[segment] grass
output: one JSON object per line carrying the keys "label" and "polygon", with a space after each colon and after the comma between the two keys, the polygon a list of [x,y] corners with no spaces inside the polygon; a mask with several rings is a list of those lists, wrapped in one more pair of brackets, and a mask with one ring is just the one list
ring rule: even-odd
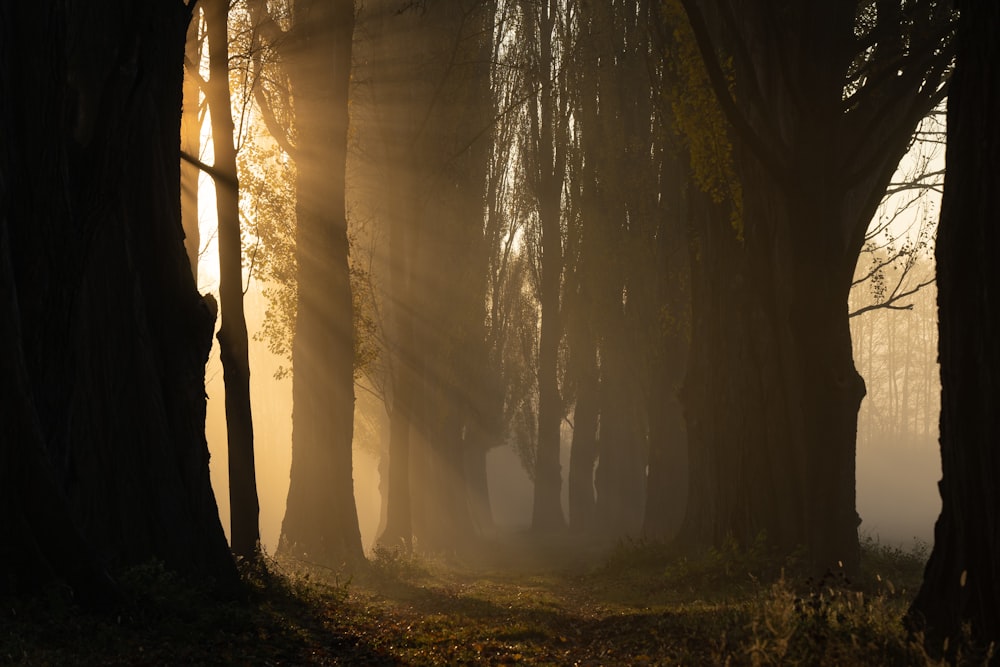
{"label": "grass", "polygon": [[88,614],[77,609],[61,590],[30,602],[5,601],[0,629],[0,663],[105,665],[146,664],[403,664],[426,665],[481,664],[699,664],[768,665],[935,664],[902,630],[901,619],[921,578],[927,547],[904,550],[865,540],[862,573],[857,583],[833,576],[816,581],[796,575],[794,561],[777,561],[761,541],[745,550],[732,545],[694,557],[678,555],[659,543],[623,542],[588,567],[580,557],[603,551],[567,536],[539,544],[525,537],[488,546],[489,560],[433,559],[395,550],[376,550],[368,565],[350,576],[298,563],[269,561],[268,573],[246,572],[247,599],[218,601],[154,563],[128,572],[121,579],[131,602],[113,615]]}

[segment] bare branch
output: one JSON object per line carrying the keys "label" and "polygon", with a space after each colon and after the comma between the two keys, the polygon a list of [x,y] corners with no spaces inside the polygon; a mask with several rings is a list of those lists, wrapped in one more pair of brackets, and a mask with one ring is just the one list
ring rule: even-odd
{"label": "bare branch", "polygon": [[913,310],[913,304],[898,304],[899,301],[915,294],[924,288],[936,282],[935,277],[920,283],[912,289],[901,292],[895,293],[883,302],[867,305],[849,313],[849,318],[853,318],[867,312],[880,309],[897,310]]}
{"label": "bare branch", "polygon": [[193,156],[184,151],[180,151],[180,155],[181,159],[196,167],[200,170],[211,176],[217,183],[223,184],[234,188],[238,188],[238,180],[231,175],[225,173]]}

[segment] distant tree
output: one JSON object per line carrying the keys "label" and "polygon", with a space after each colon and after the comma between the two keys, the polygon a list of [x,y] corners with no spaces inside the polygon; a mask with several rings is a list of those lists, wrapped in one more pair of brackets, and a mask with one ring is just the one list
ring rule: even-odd
{"label": "distant tree", "polygon": [[562,226],[562,197],[566,172],[566,157],[569,122],[569,99],[566,85],[565,52],[569,35],[569,19],[564,5],[556,0],[544,0],[540,2],[522,1],[519,40],[527,67],[526,85],[533,92],[527,102],[521,145],[525,162],[526,187],[534,200],[536,223],[537,290],[540,307],[538,358],[538,428],[533,471],[534,491],[532,525],[538,531],[548,531],[565,526],[561,504],[560,433],[563,405],[559,390],[558,359],[562,334],[560,304],[563,267]]}
{"label": "distant tree", "polygon": [[858,408],[866,388],[853,363],[847,306],[855,265],[870,221],[918,122],[943,98],[951,60],[952,11],[949,3],[939,1],[822,3],[683,0],[717,98],[733,130],[735,162],[743,193],[738,230],[698,230],[698,265],[691,357],[683,394],[691,449],[691,490],[683,534],[688,541],[717,544],[731,537],[748,543],[761,533],[782,550],[805,546],[815,566],[857,568],[859,560],[855,498],[855,440]]}
{"label": "distant tree", "polygon": [[[470,472],[478,473],[477,489],[482,500],[488,410],[481,401],[489,372],[484,369],[487,268],[484,234],[484,214],[491,134],[490,55],[493,47],[494,3],[448,3],[439,1],[405,5],[389,2],[370,3],[364,21],[372,37],[365,75],[373,120],[364,138],[367,155],[376,160],[380,187],[371,194],[379,199],[376,216],[387,231],[388,248],[384,300],[391,314],[387,350],[392,377],[389,392],[390,430],[386,524],[381,541],[397,544],[417,535],[425,547],[449,548],[475,534],[470,494]],[[393,183],[394,197],[385,198],[383,183]]]}
{"label": "distant tree", "polygon": [[597,529],[607,535],[672,535],[683,513],[685,476],[683,421],[677,396],[687,350],[687,307],[685,189],[690,181],[688,163],[670,101],[679,86],[671,72],[673,56],[661,33],[674,31],[661,25],[661,3],[640,0],[615,3],[567,3],[576,31],[567,60],[572,117],[571,148],[567,162],[568,185],[563,198],[566,219],[562,317],[567,351],[562,396],[572,410],[573,435],[569,476],[570,521],[573,529]]}
{"label": "distant tree", "polygon": [[925,645],[934,656],[943,654],[953,661],[961,650],[963,660],[995,659],[1000,633],[1000,470],[997,378],[1000,373],[1000,302],[1000,278],[996,270],[997,220],[1000,215],[996,195],[1000,187],[1000,174],[995,167],[1000,157],[1000,130],[996,122],[1000,109],[1000,46],[995,37],[1000,28],[1000,5],[969,0],[957,3],[960,13],[955,70],[949,90],[947,129],[947,169],[936,247],[942,393],[941,402],[942,510],[935,527],[935,541],[922,586],[907,617],[912,629],[922,632]]}
{"label": "distant tree", "polygon": [[[286,4],[248,0],[248,7],[259,36],[278,57],[292,103],[287,128],[272,122],[269,127],[295,162],[295,265],[296,305],[292,348],[293,388],[293,434],[290,484],[279,548],[292,555],[330,564],[364,558],[352,483],[352,451],[354,396],[354,341],[346,211],[345,181],[348,127],[348,98],[355,10],[353,0],[291,0]],[[262,113],[273,118],[275,110],[264,106]]]}
{"label": "distant tree", "polygon": [[[940,393],[937,363],[937,337],[936,288],[931,284],[908,296],[894,307],[866,310],[850,321],[855,353],[855,363],[866,382],[867,394],[859,412],[858,433],[858,446],[893,443],[906,444],[932,439],[936,440]],[[934,281],[933,257],[926,256],[921,258],[908,269],[912,280]],[[856,312],[876,303],[869,290],[856,288],[852,293],[850,308]],[[887,279],[895,284],[906,267],[886,267]]]}
{"label": "distant tree", "polygon": [[236,572],[225,541],[209,479],[205,423],[204,369],[215,318],[214,301],[198,296],[184,247],[180,213],[179,143],[184,45],[191,8],[179,0],[143,3],[3,3],[0,8],[0,294],[2,330],[0,432],[0,507],[7,533],[0,551],[0,590],[27,591],[55,578],[69,584],[80,597],[102,598],[110,589],[104,567],[121,568],[159,558],[170,568],[236,585]]}

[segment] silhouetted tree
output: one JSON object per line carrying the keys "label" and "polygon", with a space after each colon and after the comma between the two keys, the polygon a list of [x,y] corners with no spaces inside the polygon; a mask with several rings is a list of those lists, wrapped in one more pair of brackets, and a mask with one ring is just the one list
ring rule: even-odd
{"label": "silhouetted tree", "polygon": [[560,431],[563,407],[559,390],[558,363],[559,348],[562,335],[560,304],[563,262],[561,201],[566,173],[567,136],[569,125],[569,102],[566,85],[565,53],[569,32],[569,19],[563,5],[556,0],[520,3],[522,17],[518,39],[523,45],[527,68],[526,85],[531,91],[524,121],[521,145],[526,165],[526,185],[534,200],[537,232],[538,294],[540,310],[538,357],[538,430],[533,469],[534,492],[532,527],[540,531],[549,531],[566,525],[561,506]]}
{"label": "silhouetted tree", "polygon": [[683,0],[717,97],[733,129],[737,169],[742,187],[742,208],[737,230],[698,231],[700,296],[695,302],[691,358],[683,396],[691,448],[691,487],[684,535],[691,541],[717,544],[732,536],[747,543],[763,532],[772,543],[787,551],[804,545],[817,566],[857,568],[859,557],[855,495],[855,441],[858,407],[866,389],[853,364],[846,304],[867,226],[918,123],[942,97],[950,62],[951,8],[944,2],[778,3]]}
{"label": "silhouetted tree", "polygon": [[259,546],[259,510],[254,459],[254,437],[250,395],[249,342],[243,302],[243,259],[236,154],[229,82],[229,0],[203,0],[209,55],[210,78],[205,87],[211,120],[214,162],[212,174],[215,181],[218,228],[219,280],[221,327],[217,335],[224,375],[225,407],[228,453],[230,518],[231,524],[230,541],[233,552],[242,558],[256,558]]}
{"label": "silhouetted tree", "polygon": [[958,3],[960,13],[955,70],[949,90],[947,125],[947,169],[936,247],[941,378],[942,384],[940,434],[943,478],[939,484],[943,507],[935,527],[935,541],[922,586],[907,617],[913,629],[923,631],[925,644],[933,655],[945,654],[953,659],[960,649],[964,659],[981,659],[991,652],[994,657],[1000,633],[1000,464],[997,380],[1000,370],[1000,302],[1000,277],[995,270],[998,235],[1000,176],[995,166],[1000,158],[1000,128],[996,123],[1000,107],[1000,45],[995,38],[1000,27],[1000,5],[970,0]]}
{"label": "silhouetted tree", "polygon": [[260,35],[277,55],[288,83],[293,111],[292,128],[272,127],[280,144],[288,147],[296,166],[295,203],[296,231],[295,247],[297,302],[292,350],[293,384],[293,443],[289,490],[279,548],[297,556],[330,563],[361,559],[363,555],[353,490],[352,457],[354,394],[354,343],[346,213],[345,181],[348,123],[348,100],[355,8],[352,0],[292,0],[285,5],[269,7],[263,0],[249,0],[248,5]]}
{"label": "silhouetted tree", "polygon": [[69,582],[80,595],[108,590],[101,563],[117,568],[160,559],[173,569],[215,577],[220,584],[236,584],[235,569],[226,545],[210,484],[205,429],[204,371],[215,317],[214,302],[198,296],[184,245],[180,216],[179,142],[184,44],[191,9],[179,0],[142,3],[6,3],[0,6],[0,277],[3,334],[0,421],[0,512],[17,542],[0,547],[4,589],[29,589],[52,577]]}

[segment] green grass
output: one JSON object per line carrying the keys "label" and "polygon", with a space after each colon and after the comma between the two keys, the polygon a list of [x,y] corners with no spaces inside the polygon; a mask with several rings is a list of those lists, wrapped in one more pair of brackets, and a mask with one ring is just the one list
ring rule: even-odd
{"label": "green grass", "polygon": [[378,549],[367,566],[350,575],[298,563],[269,560],[266,572],[247,570],[245,599],[220,601],[154,563],[125,573],[121,579],[130,602],[111,615],[83,613],[58,589],[35,601],[5,601],[0,626],[0,663],[61,664],[554,664],[912,665],[934,664],[902,630],[901,619],[922,576],[926,546],[905,550],[864,541],[863,568],[857,583],[833,576],[817,581],[795,575],[795,560],[775,559],[762,540],[745,550],[732,545],[696,556],[680,555],[657,543],[621,542],[585,567],[579,556],[602,552],[593,543],[583,544],[568,536],[537,545],[527,537],[486,549],[493,561],[443,560]]}

